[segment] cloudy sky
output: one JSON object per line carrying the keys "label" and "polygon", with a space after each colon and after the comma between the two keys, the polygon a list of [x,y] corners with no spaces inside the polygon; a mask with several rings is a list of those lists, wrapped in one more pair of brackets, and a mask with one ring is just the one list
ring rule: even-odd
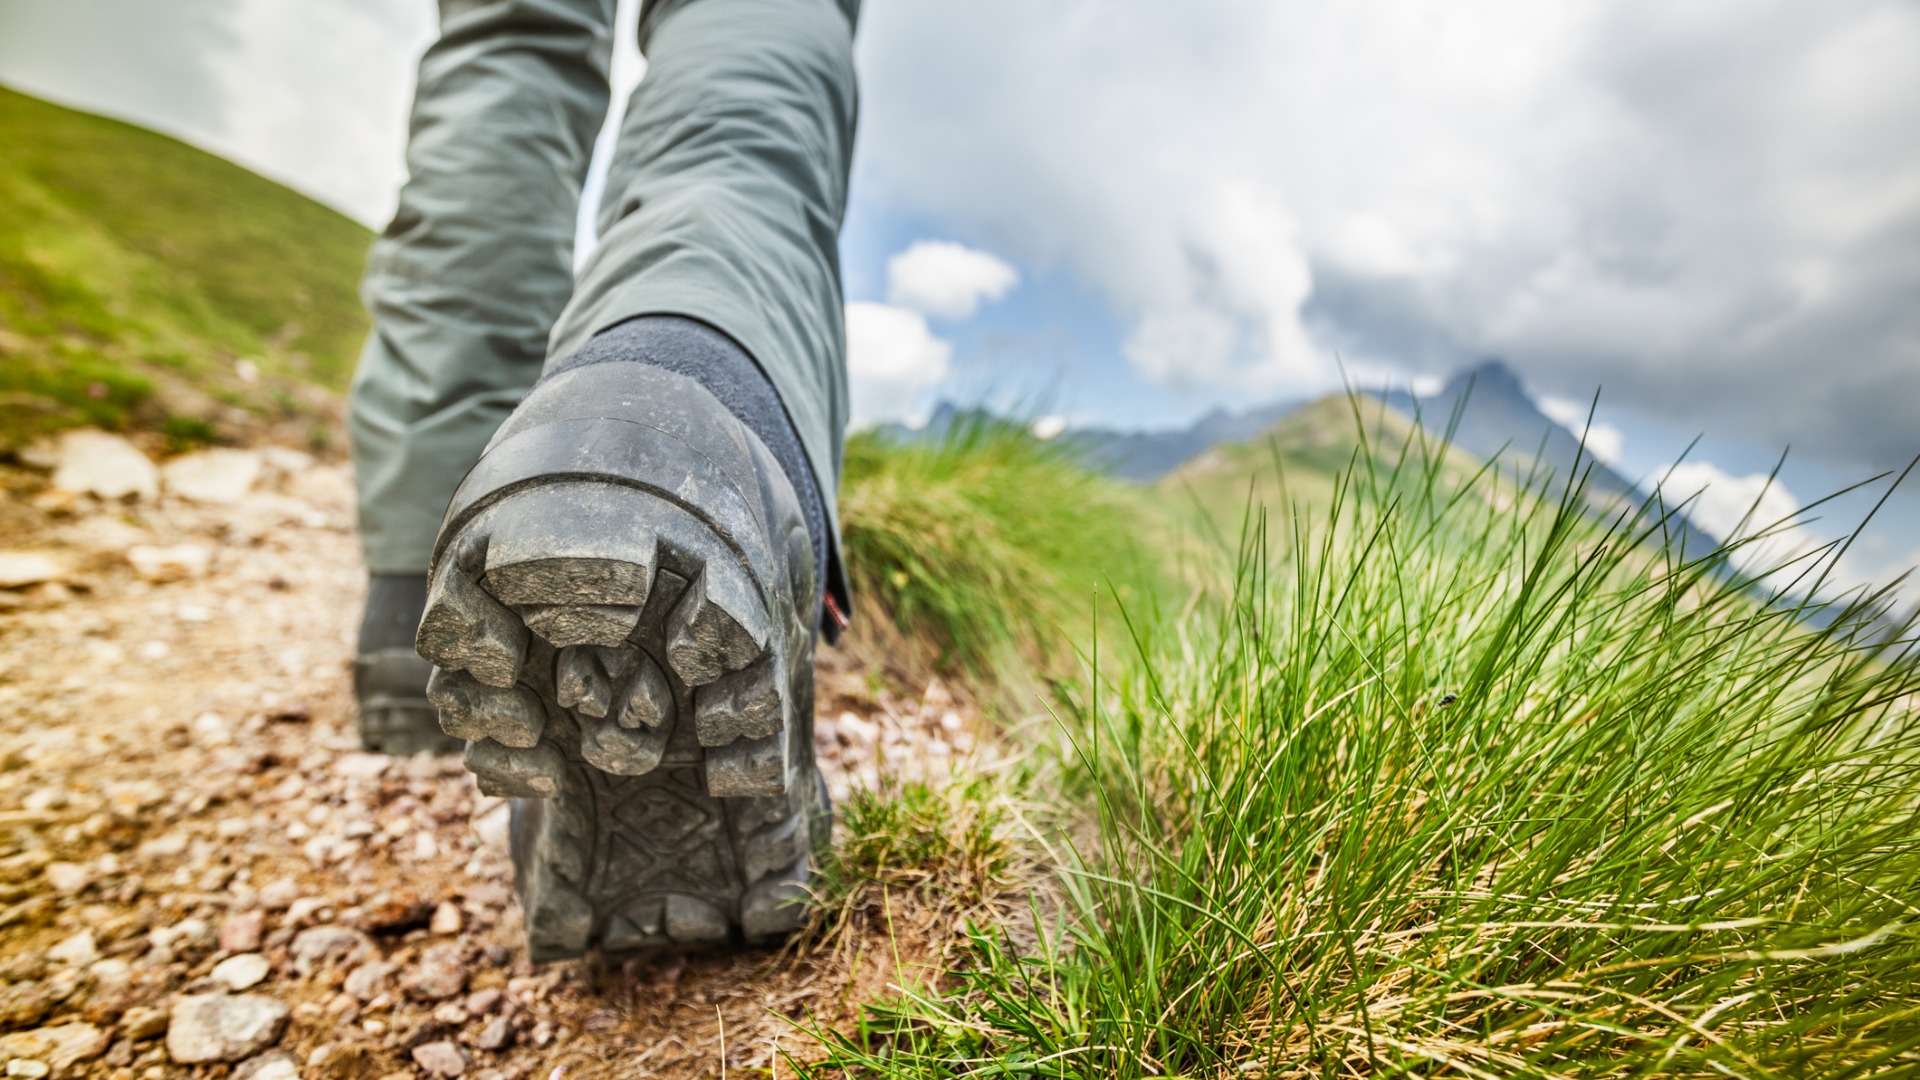
{"label": "cloudy sky", "polygon": [[[1148,427],[1337,387],[1341,379],[1419,381],[1498,355],[1562,414],[1603,393],[1594,437],[1632,477],[1656,476],[1697,435],[1705,435],[1681,478],[1750,500],[1774,455],[1793,446],[1778,506],[1792,506],[1920,454],[1920,5],[1908,0],[1482,0],[1441,6],[1421,0],[1044,0],[869,0],[859,43],[864,114],[844,249],[857,410],[862,420],[920,417],[941,396],[1037,399],[1076,422]],[[393,205],[413,62],[433,32],[429,0],[0,0],[0,80],[181,133],[375,225]],[[1920,562],[1920,498],[1904,498],[1853,559],[1863,577]],[[1872,501],[1861,495],[1826,515],[1828,532]],[[629,49],[615,77],[628,86],[644,68]]]}

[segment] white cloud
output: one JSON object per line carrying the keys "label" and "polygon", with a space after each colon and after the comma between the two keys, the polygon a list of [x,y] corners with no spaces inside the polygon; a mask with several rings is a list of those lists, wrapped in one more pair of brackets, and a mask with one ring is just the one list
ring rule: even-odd
{"label": "white cloud", "polygon": [[16,86],[172,133],[317,198],[374,227],[386,223],[405,175],[403,157],[408,113],[418,56],[435,34],[431,5],[372,0],[338,0],[325,4],[287,4],[277,0],[63,0],[59,3],[0,5],[0,76]]}
{"label": "white cloud", "polygon": [[1274,385],[1305,392],[1333,379],[1323,357],[1431,372],[1502,354],[1538,385],[1573,392],[1601,383],[1616,406],[1844,460],[1892,463],[1910,454],[1920,392],[1920,159],[1909,133],[1920,129],[1920,6],[1876,0],[1699,0],[1567,0],[1435,5],[1422,0],[1194,0],[1190,3],[982,0],[971,5],[872,4],[862,25],[863,107],[860,190],[869,198],[962,227],[1028,267],[1062,266],[1103,293],[1126,327],[1126,354],[1144,375],[1225,404]]}
{"label": "white cloud", "polygon": [[914,427],[925,422],[930,405],[925,393],[950,373],[952,345],[932,334],[924,316],[916,311],[880,303],[857,302],[846,305],[847,353],[853,428],[860,428],[891,421],[903,421]]}
{"label": "white cloud", "polygon": [[[1708,462],[1681,462],[1667,472],[1659,487],[1670,506],[1691,498],[1683,510],[1694,524],[1726,543],[1767,535],[1762,539],[1754,540],[1734,553],[1733,562],[1744,570],[1756,573],[1781,566],[1812,549],[1818,543],[1802,524],[1782,525],[1801,511],[1801,504],[1783,485],[1764,474],[1735,476]],[[1807,565],[1803,561],[1782,572],[1790,578]]]}
{"label": "white cloud", "polygon": [[1051,414],[1039,418],[1033,422],[1031,429],[1036,437],[1043,440],[1051,440],[1064,433],[1069,426],[1066,417],[1056,414]]}
{"label": "white cloud", "polygon": [[1605,464],[1611,465],[1619,461],[1624,449],[1624,435],[1616,426],[1595,420],[1589,427],[1588,420],[1590,405],[1563,398],[1546,395],[1539,398],[1538,405],[1543,413],[1579,438],[1583,439],[1588,451]]}
{"label": "white cloud", "polygon": [[954,320],[972,317],[983,301],[1002,299],[1020,280],[1016,269],[995,256],[946,240],[919,240],[889,260],[887,268],[889,302],[935,317]]}

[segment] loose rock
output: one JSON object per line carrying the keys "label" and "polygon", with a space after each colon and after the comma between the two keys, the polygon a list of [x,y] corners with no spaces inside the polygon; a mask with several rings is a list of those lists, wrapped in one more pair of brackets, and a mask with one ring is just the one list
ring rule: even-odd
{"label": "loose rock", "polygon": [[210,977],[233,992],[249,989],[264,981],[270,970],[270,965],[265,957],[257,953],[245,953],[225,958],[212,969]]}
{"label": "loose rock", "polygon": [[167,1033],[167,1051],[174,1062],[183,1064],[238,1061],[270,1048],[280,1038],[288,1022],[290,1010],[282,1001],[260,995],[214,995],[183,996],[174,1003]]}
{"label": "loose rock", "polygon": [[223,951],[237,954],[257,951],[260,947],[265,921],[265,912],[254,910],[230,914],[220,923],[218,943]]}
{"label": "loose rock", "polygon": [[450,945],[436,945],[425,950],[419,962],[403,979],[402,988],[411,998],[432,1001],[444,1000],[460,993],[465,989],[467,975],[460,949]]}
{"label": "loose rock", "polygon": [[52,862],[47,865],[43,873],[48,883],[55,891],[64,895],[72,895],[83,891],[91,882],[91,874],[86,867],[77,864],[65,862]]}
{"label": "loose rock", "polygon": [[65,560],[46,553],[30,551],[0,551],[0,588],[19,588],[30,585],[63,580],[68,572]]}
{"label": "loose rock", "polygon": [[69,967],[85,967],[100,958],[94,936],[91,931],[84,930],[60,942],[47,951],[47,958],[53,963]]}
{"label": "loose rock", "polygon": [[252,489],[262,472],[262,459],[255,451],[217,448],[186,454],[168,462],[159,470],[167,492],[197,503],[229,505],[241,502]]}
{"label": "loose rock", "polygon": [[356,964],[374,955],[376,950],[371,939],[364,932],[348,927],[336,925],[321,925],[304,930],[295,936],[290,946],[290,953],[297,971],[304,976],[322,968],[334,965]]}
{"label": "loose rock", "polygon": [[65,434],[60,440],[52,483],[54,487],[70,492],[92,494],[105,499],[139,498],[152,500],[159,492],[159,472],[147,456],[123,437],[96,430],[77,430]]}
{"label": "loose rock", "polygon": [[121,1018],[122,1031],[129,1040],[142,1041],[156,1038],[165,1033],[168,1027],[169,1015],[165,1009],[141,1006],[130,1008]]}
{"label": "loose rock", "polygon": [[44,983],[26,982],[0,988],[0,1028],[16,1028],[30,1026],[46,1018],[58,1000],[55,992]]}
{"label": "loose rock", "polygon": [[37,1060],[46,1064],[52,1069],[64,1071],[77,1063],[97,1057],[107,1049],[109,1040],[105,1032],[94,1025],[85,1023],[67,1023],[0,1037],[0,1058]]}
{"label": "loose rock", "polygon": [[514,1031],[511,1023],[505,1016],[492,1018],[479,1032],[475,1041],[480,1048],[492,1051],[498,1051],[510,1045],[513,1040]]}
{"label": "loose rock", "polygon": [[413,1060],[424,1070],[434,1076],[457,1077],[463,1075],[471,1063],[466,1054],[456,1043],[444,1040],[426,1043],[414,1048],[412,1052]]}
{"label": "loose rock", "polygon": [[289,1053],[276,1050],[249,1059],[237,1065],[231,1075],[231,1080],[300,1080],[300,1069],[298,1063]]}
{"label": "loose rock", "polygon": [[434,910],[429,927],[431,933],[442,936],[456,935],[463,929],[463,916],[459,907],[451,902],[441,902]]}
{"label": "loose rock", "polygon": [[390,990],[394,966],[380,961],[372,961],[360,965],[348,973],[342,988],[348,994],[362,1002],[368,1002]]}
{"label": "loose rock", "polygon": [[212,550],[204,545],[187,543],[164,547],[149,545],[135,545],[127,550],[127,559],[139,576],[148,581],[159,583],[203,576],[211,565]]}

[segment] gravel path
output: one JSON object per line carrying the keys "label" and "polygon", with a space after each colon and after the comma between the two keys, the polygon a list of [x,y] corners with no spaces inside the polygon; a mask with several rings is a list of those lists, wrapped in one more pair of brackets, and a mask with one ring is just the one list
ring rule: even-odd
{"label": "gravel path", "polygon": [[[111,501],[50,487],[45,472],[5,468],[0,506],[0,1064],[8,1077],[552,1077],[789,1075],[781,1051],[809,1059],[816,1047],[792,1021],[846,1024],[856,1006],[900,979],[897,964],[927,970],[949,945],[952,919],[908,902],[855,925],[828,950],[593,959],[535,969],[521,956],[501,802],[480,795],[455,759],[386,759],[357,751],[346,680],[361,587],[346,468],[283,450],[169,468],[163,483]],[[976,719],[935,685],[914,699],[870,690],[877,681],[829,653],[821,668],[820,751],[837,794],[907,764],[932,769],[969,749]]]}

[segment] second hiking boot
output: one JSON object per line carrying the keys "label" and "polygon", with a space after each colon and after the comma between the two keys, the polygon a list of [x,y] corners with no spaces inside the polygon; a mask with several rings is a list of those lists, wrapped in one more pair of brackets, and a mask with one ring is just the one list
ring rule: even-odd
{"label": "second hiking boot", "polygon": [[540,383],[496,435],[453,499],[437,541],[417,648],[436,668],[428,690],[446,733],[467,740],[466,763],[486,793],[515,797],[513,853],[531,957],[542,961],[604,949],[772,940],[803,922],[802,900],[828,817],[812,746],[812,650],[819,592],[814,550],[795,490],[768,448],[697,381],[647,364],[611,361],[569,369]]}

